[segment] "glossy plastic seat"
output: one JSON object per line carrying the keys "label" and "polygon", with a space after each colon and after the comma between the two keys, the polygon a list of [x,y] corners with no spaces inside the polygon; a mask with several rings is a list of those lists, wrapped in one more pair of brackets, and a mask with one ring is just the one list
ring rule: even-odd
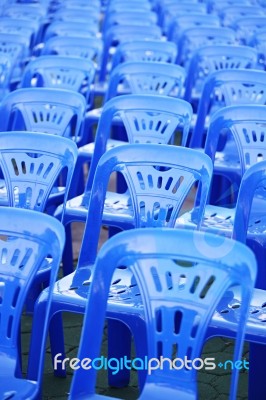
{"label": "glossy plastic seat", "polygon": [[115,25],[109,28],[106,32],[103,39],[104,44],[102,60],[101,67],[99,75],[99,79],[102,83],[105,81],[107,73],[109,69],[108,63],[109,64],[112,54],[112,48],[114,45],[116,46],[122,42],[125,42],[139,40],[146,40],[153,39],[157,40],[161,39],[162,35],[160,27],[154,24],[148,26],[130,25]]}
{"label": "glossy plastic seat", "polygon": [[42,88],[26,88],[18,89],[8,94],[2,101],[0,105],[0,131],[25,130],[36,132],[44,132],[71,138],[78,143],[82,138],[81,126],[86,108],[86,102],[84,96],[76,92],[64,89]]}
{"label": "glossy plastic seat", "polygon": [[231,45],[236,43],[235,33],[232,29],[223,27],[206,27],[203,26],[199,27],[189,28],[184,30],[178,42],[178,52],[177,63],[184,66],[187,66],[190,59],[195,51],[202,47],[210,45]]}
{"label": "glossy plastic seat", "polygon": [[245,68],[254,68],[256,67],[258,55],[256,49],[246,46],[218,45],[214,46],[209,46],[203,47],[196,51],[194,53],[188,66],[186,88],[184,98],[190,102],[194,99],[199,99],[206,79],[210,74],[218,70]]}
{"label": "glossy plastic seat", "polygon": [[[134,312],[135,319],[143,317],[142,323],[147,331],[147,346],[145,354],[149,360],[163,357],[171,360],[177,358],[193,360],[200,357],[207,329],[215,309],[232,286],[239,285],[243,301],[239,322],[234,324],[237,334],[233,361],[241,359],[247,310],[250,302],[256,274],[256,261],[251,251],[242,244],[225,239],[221,246],[220,238],[214,235],[204,235],[200,232],[193,233],[188,231],[163,229],[156,230],[146,229],[124,232],[109,240],[102,248],[96,261],[78,356],[81,360],[86,357],[92,360],[100,356],[100,346],[107,306],[114,301],[108,296],[115,269],[122,265],[130,268],[138,284],[142,308]],[[167,399],[171,398],[190,399],[197,399],[197,374],[194,368],[171,369],[169,364],[164,363],[163,367],[149,372],[139,399]],[[92,368],[88,371],[81,368],[74,373],[69,399],[78,399],[106,398],[95,393],[97,371]],[[236,398],[239,369],[233,369],[231,381],[230,399]],[[198,244],[208,242],[208,253]],[[128,314],[135,308],[129,305]],[[99,308],[95,309],[95,303],[99,304]],[[121,308],[126,308],[124,303]],[[137,347],[137,358],[139,353]]]}
{"label": "glossy plastic seat", "polygon": [[266,98],[266,88],[265,73],[262,71],[237,69],[231,70],[221,70],[211,74],[206,80],[203,89],[197,112],[197,118],[194,130],[191,138],[190,147],[196,148],[200,148],[204,147],[204,133],[209,114],[210,115],[216,110],[222,107],[231,105],[252,104],[265,104]]}
{"label": "glossy plastic seat", "polygon": [[90,60],[78,57],[72,57],[47,55],[49,56],[41,56],[30,62],[25,69],[23,75],[21,83],[21,87],[47,87],[72,90],[80,93],[84,95],[87,102],[89,102],[90,90],[90,86],[94,80],[95,72],[95,68],[94,63]]}
{"label": "glossy plastic seat", "polygon": [[112,70],[119,64],[123,62],[132,61],[141,61],[162,62],[175,63],[177,55],[177,47],[174,42],[157,40],[149,40],[141,41],[137,40],[135,41],[123,42],[118,45],[112,60]]}
{"label": "glossy plastic seat", "polygon": [[163,62],[130,61],[119,64],[111,73],[109,83],[104,101],[108,101],[109,99],[118,95],[121,90],[122,93],[147,94],[151,94],[178,97],[182,98],[184,90],[184,85],[186,78],[186,72],[184,68],[180,66]]}
{"label": "glossy plastic seat", "polygon": [[[0,398],[5,399],[10,398],[25,399],[36,398],[40,391],[42,380],[42,372],[44,360],[46,343],[45,338],[48,326],[48,321],[51,293],[56,279],[64,244],[64,228],[56,219],[46,215],[32,211],[4,207],[0,207],[1,226],[0,230],[1,238],[0,242],[1,256],[0,272],[1,302],[0,313],[1,317],[0,334]],[[39,344],[40,363],[36,367],[36,380],[28,380],[22,377],[20,361],[20,348],[19,344],[21,316],[27,294],[39,268],[46,261],[46,257],[50,257],[53,261],[53,268],[51,272],[46,314],[43,323],[43,338]]]}
{"label": "glossy plastic seat", "polygon": [[[88,204],[86,228],[76,271],[59,281],[54,292],[53,307],[51,311],[51,319],[52,327],[51,331],[52,355],[64,352],[63,339],[59,323],[60,317],[59,313],[66,311],[84,313],[94,263],[96,258],[99,236],[101,225],[109,221],[113,224],[119,222],[118,214],[125,215],[120,207],[116,208],[117,219],[113,218],[105,202],[110,176],[114,171],[121,172],[126,180],[131,198],[128,220],[128,227],[173,227],[184,202],[195,184],[200,188],[200,198],[197,198],[200,210],[199,219],[200,224],[208,194],[212,171],[211,161],[208,156],[197,151],[181,147],[152,144],[135,144],[115,148],[105,153],[99,162],[96,170]],[[111,291],[113,300],[111,301],[108,316],[116,318],[120,301],[132,292],[132,296],[139,291],[127,269],[117,270]],[[33,345],[30,356],[29,378],[34,380],[35,370],[34,364],[38,362],[38,333],[41,328],[43,307],[46,301],[46,294],[44,290],[35,308],[36,312],[35,326],[33,326]],[[110,352],[126,355],[129,350],[128,333],[125,332],[124,341],[119,339],[120,328],[119,325],[110,338]],[[135,329],[139,329],[140,338],[142,334],[142,327],[135,324],[134,319],[128,313],[123,313],[125,318],[124,322],[130,326],[134,336]],[[124,378],[113,377],[113,384],[122,386],[128,378],[127,372]],[[59,366],[56,373],[62,376],[65,371]]]}
{"label": "glossy plastic seat", "polygon": [[40,55],[51,55],[72,56],[76,56],[95,61],[95,62],[99,62],[102,52],[103,45],[101,39],[95,37],[91,38],[85,37],[63,37],[59,36],[50,38],[44,45]]}

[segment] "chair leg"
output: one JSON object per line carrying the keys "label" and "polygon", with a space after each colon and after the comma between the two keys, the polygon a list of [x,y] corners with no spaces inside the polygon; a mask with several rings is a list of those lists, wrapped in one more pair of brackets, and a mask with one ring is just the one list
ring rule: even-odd
{"label": "chair leg", "polygon": [[64,276],[68,275],[73,272],[73,256],[72,237],[71,224],[67,224],[66,226],[65,224],[66,240],[62,258],[63,270],[63,272]]}
{"label": "chair leg", "polygon": [[58,312],[59,313],[54,314],[50,322],[49,330],[50,338],[51,352],[52,362],[54,370],[54,375],[58,377],[66,377],[66,371],[63,367],[62,363],[60,362],[57,364],[55,369],[55,361],[57,357],[59,361],[66,358],[65,352],[64,339],[63,323],[62,318],[62,313]]}
{"label": "chair leg", "polygon": [[[108,359],[113,358],[120,359],[126,357],[129,361],[131,358],[131,333],[129,329],[125,324],[118,320],[108,319]],[[117,387],[123,387],[128,386],[130,379],[130,370],[125,368],[121,370],[116,374],[113,374],[114,370],[108,369],[108,381],[110,386]]]}

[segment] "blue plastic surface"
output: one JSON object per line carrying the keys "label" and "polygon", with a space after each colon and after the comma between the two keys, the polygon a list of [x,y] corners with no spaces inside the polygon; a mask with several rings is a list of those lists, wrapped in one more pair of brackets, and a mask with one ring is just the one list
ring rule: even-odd
{"label": "blue plastic surface", "polygon": [[174,42],[157,40],[144,40],[146,41],[134,40],[136,41],[123,42],[118,45],[112,60],[112,69],[122,62],[131,61],[143,61],[160,62],[164,62],[175,63],[177,55],[177,47]]}
{"label": "blue plastic surface", "polygon": [[[147,342],[146,355],[148,359],[164,357],[172,359],[179,358],[193,360],[200,357],[207,329],[215,309],[225,294],[232,286],[239,285],[243,299],[240,318],[237,322],[237,334],[233,361],[241,359],[247,311],[251,297],[256,273],[256,262],[253,254],[247,247],[239,243],[226,239],[221,242],[218,236],[197,232],[163,229],[147,229],[123,232],[110,239],[101,249],[97,258],[89,295],[78,358],[88,357],[92,360],[100,356],[100,349],[109,292],[114,271],[119,266],[128,267],[134,274],[144,310],[138,313],[143,315],[147,331]],[[164,362],[163,368],[158,368],[148,374],[139,399],[164,399],[177,398],[189,400],[197,398],[196,370],[183,368],[176,370]],[[95,392],[97,371],[92,368],[88,371],[81,368],[74,375],[69,399],[94,398]],[[236,395],[239,370],[235,368],[232,373],[230,399],[234,399]],[[122,308],[129,314],[134,307],[129,305],[127,312],[121,303]]]}
{"label": "blue plastic surface", "polygon": [[84,96],[71,90],[48,88],[22,88],[14,91],[8,94],[2,101],[0,105],[0,131],[25,130],[36,132],[43,132],[71,138],[78,143],[82,137],[81,126],[86,108],[86,102]]}
{"label": "blue plastic surface", "polygon": [[184,85],[186,78],[186,72],[183,67],[173,64],[162,62],[132,61],[128,61],[118,65],[110,74],[109,83],[105,97],[105,101],[119,94],[119,84],[123,84],[125,92],[129,92],[135,94],[152,94],[177,97],[182,98],[184,90]]}
{"label": "blue plastic surface", "polygon": [[21,87],[47,87],[72,90],[78,92],[79,92],[85,96],[87,103],[89,100],[90,92],[90,86],[94,80],[95,72],[95,67],[93,62],[87,59],[77,57],[48,55],[46,56],[41,56],[30,62],[24,70],[21,82]]}
{"label": "blue plastic surface", "polygon": [[64,36],[77,37],[75,36],[95,37],[98,32],[99,28],[97,23],[92,19],[90,20],[86,20],[86,22],[66,21],[62,21],[58,20],[52,21],[50,25],[46,29],[44,37],[44,42],[55,36]]}
{"label": "blue plastic surface", "polygon": [[[64,228],[56,219],[41,213],[19,209],[0,207],[1,228],[0,232],[1,236],[0,245],[1,252],[0,275],[0,314],[1,318],[0,331],[0,398],[5,399],[9,398],[26,399],[36,398],[40,391],[46,344],[45,338],[47,330],[51,291],[56,279],[64,244]],[[21,315],[28,292],[39,268],[46,261],[46,257],[50,257],[53,261],[53,266],[50,277],[50,288],[48,292],[47,312],[43,322],[43,338],[40,342],[38,351],[40,363],[36,367],[36,380],[32,381],[24,379],[21,373],[19,339],[20,331]]]}

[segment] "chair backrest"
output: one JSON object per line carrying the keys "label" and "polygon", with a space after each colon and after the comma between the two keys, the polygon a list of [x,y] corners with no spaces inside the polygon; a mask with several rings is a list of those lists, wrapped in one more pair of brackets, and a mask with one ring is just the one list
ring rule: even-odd
{"label": "chair backrest", "polygon": [[71,90],[47,88],[23,88],[9,93],[3,100],[0,106],[0,131],[25,130],[36,132],[42,132],[74,138],[76,142],[79,142],[81,136],[80,129],[86,108],[86,102],[84,96]]}
{"label": "chair backrest", "polygon": [[85,22],[92,19],[94,23],[99,23],[100,19],[100,14],[98,8],[93,7],[93,4],[92,7],[88,9],[89,8],[61,8],[54,13],[54,20],[68,21]]}
{"label": "chair backrest", "polygon": [[51,55],[72,56],[76,56],[87,59],[92,60],[98,60],[101,56],[103,45],[101,39],[95,37],[91,38],[79,37],[65,37],[57,36],[51,38],[45,42],[44,46],[41,52],[42,55]]}
{"label": "chair backrest", "polygon": [[246,105],[231,106],[222,108],[211,117],[205,145],[205,151],[212,159],[214,161],[220,135],[224,135],[228,138],[233,137],[236,148],[236,152],[238,156],[240,165],[240,171],[242,175],[249,168],[254,164],[262,161],[266,159],[266,133],[265,129],[266,119],[266,107],[263,105],[254,105],[250,104]]}
{"label": "chair backrest", "polygon": [[150,94],[171,96],[178,97],[182,97],[186,76],[186,72],[184,68],[180,66],[163,62],[132,61],[134,62],[126,62],[119,65],[114,69],[110,75],[108,88],[106,92],[105,101],[117,95],[119,84],[122,83],[125,89],[135,94]]}
{"label": "chair backrest", "polygon": [[65,21],[56,20],[51,23],[47,28],[45,32],[44,38],[44,42],[55,36],[71,36],[69,37],[82,36],[95,37],[99,29],[97,24],[93,20],[89,20],[85,22]]}
{"label": "chair backrest", "polygon": [[29,39],[24,37],[17,34],[0,33],[0,54],[6,54],[10,56],[14,63],[21,62],[26,56],[28,52],[29,46]]}
{"label": "chair backrest", "polygon": [[105,153],[108,138],[110,137],[112,125],[116,119],[121,121],[125,128],[129,143],[148,143],[165,144],[169,143],[175,134],[177,133],[182,135],[182,145],[186,144],[192,116],[192,108],[190,104],[183,100],[166,96],[158,96],[142,94],[138,95],[129,95],[117,96],[105,103],[98,125],[95,140],[95,149],[91,163],[87,189],[90,188],[96,167],[101,156]]}
{"label": "chair backrest", "polygon": [[266,69],[265,59],[266,57],[266,29],[264,28],[265,29],[261,29],[254,33],[252,37],[250,39],[248,44],[251,46],[256,48],[258,52],[258,60],[259,66],[260,66],[264,69]]}
{"label": "chair backrest", "polygon": [[0,52],[0,101],[9,91],[10,79],[11,77],[13,68],[12,67],[12,59],[8,56],[10,55],[1,54]]}
{"label": "chair backrest", "polygon": [[245,104],[266,104],[266,83],[264,71],[239,69],[227,70],[222,70],[212,73],[206,80],[203,89],[197,112],[197,118],[190,145],[192,147],[202,147],[204,128],[206,117],[211,113],[213,109],[217,109],[225,106]]}
{"label": "chair backrest", "polygon": [[40,56],[28,63],[28,64],[24,71],[21,82],[21,87],[47,87],[72,90],[84,94],[86,99],[88,100],[90,93],[90,86],[94,79],[95,73],[95,68],[94,63],[90,60],[78,57],[72,57],[47,55],[49,56]]}
{"label": "chair backrest", "polygon": [[[241,356],[245,327],[256,274],[256,259],[250,249],[241,243],[212,234],[174,229],[146,229],[126,230],[109,239],[103,246],[98,255],[89,294],[82,334],[78,355],[78,359],[82,360],[86,357],[93,360],[100,356],[101,343],[109,291],[115,269],[122,266],[130,269],[135,277],[143,307],[143,311],[147,334],[147,360],[158,360],[158,367],[147,371],[147,377],[142,393],[143,398],[155,398],[158,391],[161,398],[179,398],[197,398],[197,369],[204,367],[204,360],[200,359],[207,329],[217,306],[227,291],[235,285],[240,286],[241,300],[241,317],[236,322],[237,335],[233,360],[240,360]],[[81,368],[75,371],[69,399],[88,398],[95,393],[97,371],[93,368],[87,370]],[[235,398],[237,390],[238,369],[234,368],[232,373],[230,398]],[[184,363],[185,357],[193,363],[194,368],[185,368]],[[159,366],[162,357],[167,359]]]}
{"label": "chair backrest", "polygon": [[112,62],[112,69],[116,67],[119,63],[130,61],[143,61],[162,62],[175,63],[177,55],[177,47],[175,43],[169,41],[153,40],[147,40],[143,41],[137,40],[135,41],[123,42],[118,45],[115,52]]}
{"label": "chair backrest", "polygon": [[[240,186],[236,205],[233,229],[233,238],[245,244],[248,230],[249,229],[256,233],[256,223],[265,223],[261,221],[265,207],[266,166],[266,161],[262,161],[252,165],[243,175]],[[250,219],[251,211],[258,198],[259,204],[260,219],[256,218],[255,214],[252,222]]]}
{"label": "chair backrest", "polygon": [[223,27],[208,27],[202,26],[200,27],[189,28],[183,31],[178,43],[178,53],[177,62],[178,64],[186,66],[191,58],[194,51],[198,50],[201,47],[212,45],[231,45],[236,43],[235,33],[232,29]]}
{"label": "chair backrest", "polygon": [[[26,298],[37,272],[47,257],[51,258],[53,262],[53,266],[50,276],[50,288],[45,316],[44,330],[47,331],[51,293],[56,279],[64,246],[65,236],[64,229],[61,223],[51,216],[29,210],[16,209],[8,207],[0,207],[0,214],[1,223],[0,234],[0,251],[1,255],[0,270],[0,362],[2,379],[14,378],[18,376],[20,355],[20,350],[18,347],[20,331],[21,316]],[[46,340],[46,335],[44,332],[40,353],[41,360],[38,373],[38,384],[41,385],[41,379],[42,365],[44,360]],[[13,391],[5,394],[4,399],[17,394],[20,398],[23,386],[23,382],[16,387],[14,383]]]}
{"label": "chair backrest", "polygon": [[187,13],[189,14],[184,14],[174,17],[172,23],[170,23],[168,28],[167,35],[168,39],[176,42],[181,35],[183,31],[189,28],[197,27],[202,26],[209,27],[207,26],[220,27],[220,21],[217,15],[213,15],[201,13]]}
{"label": "chair backrest", "polygon": [[209,46],[203,47],[194,53],[190,61],[188,68],[186,85],[186,89],[184,97],[187,101],[191,101],[191,98],[193,89],[200,94],[206,78],[212,73],[218,70],[245,68],[255,68],[257,63],[258,56],[257,51],[253,48],[246,46],[219,45],[215,46]]}
{"label": "chair backrest", "polygon": [[130,25],[134,24],[139,25],[146,25],[148,26],[156,24],[158,17],[156,13],[152,11],[144,9],[145,10],[139,9],[131,10],[123,11],[115,11],[106,13],[105,19],[104,20],[102,29],[103,33],[107,30],[114,25]]}
{"label": "chair backrest", "polygon": [[25,38],[27,37],[29,42],[29,46],[32,48],[34,46],[38,30],[38,26],[36,25],[36,21],[11,18],[7,17],[0,17],[0,32],[3,33],[14,34],[22,36]]}
{"label": "chair backrest", "polygon": [[44,211],[46,207],[48,199],[51,194],[54,187],[58,185],[58,179],[61,175],[63,171],[67,170],[65,182],[65,200],[67,199],[69,186],[72,178],[77,157],[77,148],[75,143],[68,139],[58,136],[54,136],[31,132],[0,132],[0,163],[1,171],[4,177],[8,200],[8,205],[14,207],[30,209],[37,211]]}
{"label": "chair backrest", "polygon": [[105,32],[104,39],[104,46],[101,67],[99,75],[99,79],[102,83],[105,81],[110,55],[110,50],[112,46],[116,46],[122,42],[125,42],[139,40],[158,40],[162,38],[162,33],[160,27],[154,24],[155,25],[144,26],[146,25],[115,25],[111,27]]}
{"label": "chair backrest", "polygon": [[262,7],[254,5],[241,5],[235,4],[237,5],[233,5],[223,8],[220,12],[220,17],[224,26],[234,26],[234,23],[237,18],[242,17],[265,15],[265,13]]}
{"label": "chair backrest", "polygon": [[266,27],[266,15],[262,16],[260,15],[258,16],[247,16],[239,18],[234,22],[234,28],[237,32],[237,36],[238,40],[244,44],[248,44],[249,43],[249,39],[257,32],[258,32]]}
{"label": "chair backrest", "polygon": [[191,190],[195,190],[195,202],[199,207],[199,211],[195,217],[197,228],[201,224],[208,195],[212,173],[212,161],[206,154],[185,147],[153,144],[129,144],[110,149],[100,159],[94,174],[94,178],[89,197],[87,224],[93,227],[93,236],[89,233],[83,237],[84,246],[80,253],[78,268],[83,268],[85,260],[89,253],[90,263],[95,261],[100,230],[102,222],[102,214],[107,190],[111,174],[115,172],[121,173],[125,180],[132,210],[133,227],[174,227],[184,202],[191,194]]}
{"label": "chair backrest", "polygon": [[207,9],[208,13],[218,13],[222,11],[225,7],[228,7],[236,5],[242,5],[240,6],[246,5],[250,5],[250,0],[207,0]]}

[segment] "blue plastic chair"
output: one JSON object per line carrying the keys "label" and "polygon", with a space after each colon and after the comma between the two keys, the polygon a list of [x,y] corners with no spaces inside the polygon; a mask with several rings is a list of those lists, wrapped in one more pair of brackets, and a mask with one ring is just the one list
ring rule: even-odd
{"label": "blue plastic chair", "polygon": [[[194,13],[186,13],[176,16],[170,24],[168,28],[167,33],[168,40],[172,40],[177,42],[183,31],[189,28],[203,26],[207,27],[209,26],[216,27],[220,27],[220,21],[218,16],[204,13]],[[202,3],[197,3],[200,4]]]}
{"label": "blue plastic chair", "polygon": [[95,68],[94,63],[90,60],[78,57],[47,55],[49,56],[41,56],[30,62],[25,69],[21,81],[21,87],[47,87],[72,90],[78,92],[79,92],[85,96],[87,103],[91,103],[90,98],[91,92],[90,87],[94,79],[95,73]]}
{"label": "blue plastic chair", "polygon": [[[197,183],[200,191],[200,196],[197,200],[200,208],[199,219],[200,224],[208,194],[212,171],[212,165],[209,157],[197,151],[181,147],[152,144],[135,144],[115,148],[105,153],[99,162],[96,171],[90,195],[89,207],[86,213],[87,221],[78,263],[76,271],[66,276],[58,282],[55,290],[50,318],[52,324],[50,329],[52,354],[64,353],[64,346],[63,333],[60,327],[60,313],[66,311],[84,313],[92,272],[94,268],[101,225],[112,219],[112,215],[105,206],[105,201],[108,184],[111,174],[116,171],[121,172],[126,180],[132,200],[130,210],[131,227],[173,227],[184,202],[189,195],[192,187]],[[112,299],[108,313],[108,317],[116,318],[120,302],[132,291],[138,294],[138,289],[127,269],[119,270],[114,278],[111,291]],[[32,331],[33,345],[30,355],[29,379],[34,379],[35,373],[35,365],[38,361],[39,334],[43,319],[42,315],[46,301],[46,294],[44,290],[35,307],[35,324]],[[130,336],[128,331],[123,332],[124,341],[119,339],[122,327],[120,323],[109,335],[109,351],[121,355],[128,354],[130,347]],[[128,313],[122,313],[125,317],[124,323],[128,324],[135,338],[138,330],[138,341],[143,340],[143,329]],[[123,385],[129,378],[125,370],[121,377],[113,375],[113,385]],[[65,375],[60,365],[55,373],[59,375]],[[116,211],[123,217],[123,210],[119,207]],[[116,224],[114,217],[111,224]]]}
{"label": "blue plastic chair", "polygon": [[229,70],[221,70],[213,73],[207,78],[203,88],[202,94],[197,111],[197,117],[190,143],[190,147],[195,148],[204,148],[204,134],[208,120],[208,116],[212,114],[215,111],[225,106],[247,104],[265,104],[266,98],[266,86],[265,75],[264,71],[239,69]]}
{"label": "blue plastic chair", "polygon": [[[182,100],[168,96],[157,95],[153,94],[133,94],[114,97],[104,104],[99,119],[99,114],[94,115],[94,110],[87,113],[86,120],[88,120],[88,114],[98,119],[98,123],[95,141],[80,147],[77,165],[77,171],[80,171],[84,163],[90,163],[93,156],[93,161],[90,167],[90,183],[86,190],[89,190],[98,161],[107,149],[124,144],[126,138],[131,143],[167,143],[181,140],[177,137],[182,135],[181,144],[186,146],[192,114],[192,109],[189,103]],[[112,126],[116,127],[120,127],[124,126],[126,133],[125,139],[111,134]],[[89,130],[86,124],[83,130]],[[74,196],[77,192],[73,187]],[[95,121],[91,120],[91,124]]]}
{"label": "blue plastic chair", "polygon": [[16,34],[24,37],[28,37],[29,45],[29,46],[31,50],[36,43],[38,34],[39,27],[39,25],[38,21],[34,20],[30,20],[26,19],[27,20],[5,17],[0,17],[0,33]]}
{"label": "blue plastic chair", "polygon": [[115,25],[110,28],[106,31],[103,39],[104,45],[102,58],[101,67],[99,74],[99,78],[100,82],[104,82],[106,79],[106,75],[109,69],[108,65],[110,61],[112,47],[121,43],[121,42],[125,42],[139,40],[158,40],[162,38],[162,33],[160,27],[154,24],[154,25],[145,26],[133,25]]}
{"label": "blue plastic chair", "polygon": [[[242,179],[237,202],[236,207],[232,209],[215,206],[206,206],[205,216],[201,229],[217,235],[233,236],[236,240],[247,244],[254,252],[256,256],[258,265],[258,273],[256,281],[256,288],[253,294],[249,310],[246,331],[246,340],[250,342],[249,363],[249,398],[254,399],[264,398],[266,394],[266,387],[264,379],[265,346],[266,342],[265,325],[265,290],[266,286],[265,265],[265,251],[266,247],[265,232],[265,203],[266,161],[261,161],[251,166],[245,173]],[[208,330],[207,337],[216,336],[234,337],[235,333],[234,322],[238,320],[242,305],[238,290],[234,289],[229,292],[227,297],[220,304],[214,316],[212,323],[212,328]],[[191,228],[193,221],[193,214],[183,214],[181,223],[183,227]]]}
{"label": "blue plastic chair", "polygon": [[41,51],[41,55],[51,55],[72,56],[76,56],[90,60],[92,60],[98,63],[100,62],[103,46],[102,40],[95,37],[91,38],[85,37],[65,37],[57,36],[51,38],[45,42],[43,47]]}
{"label": "blue plastic chair", "polygon": [[92,19],[85,22],[67,21],[62,21],[58,20],[52,21],[50,25],[47,28],[44,35],[44,42],[55,36],[86,37],[95,37],[99,31],[99,27],[97,23]]}
{"label": "blue plastic chair", "polygon": [[123,42],[118,45],[112,59],[112,70],[119,64],[123,62],[132,61],[141,61],[162,62],[175,63],[177,55],[177,47],[174,42],[157,40],[149,40],[141,41],[137,40],[135,41]]}
{"label": "blue plastic chair", "polygon": [[257,16],[261,16],[265,15],[265,13],[262,7],[254,5],[245,5],[239,4],[241,5],[232,5],[224,8],[220,11],[219,15],[221,19],[222,25],[228,27],[228,26],[233,27],[235,22],[237,18],[244,17]]}
{"label": "blue plastic chair", "polygon": [[[42,373],[46,344],[45,338],[48,326],[48,321],[51,293],[56,279],[64,244],[64,228],[56,219],[46,215],[32,211],[4,207],[0,207],[1,226],[0,230],[1,238],[0,243],[1,255],[0,273],[1,301],[0,314],[1,318],[0,333],[0,398],[5,399],[10,398],[31,399],[36,398],[40,391],[42,380]],[[46,256],[53,259],[53,268],[51,272],[48,293],[47,310],[43,323],[43,339],[39,342],[40,346],[38,350],[40,364],[36,366],[36,381],[28,380],[22,377],[20,361],[20,330],[21,316],[27,294],[39,268],[46,260]]]}
{"label": "blue plastic chair", "polygon": [[187,69],[187,75],[186,88],[184,98],[191,103],[192,100],[199,100],[205,80],[209,75],[217,70],[247,68],[255,68],[257,63],[258,56],[257,51],[253,48],[246,46],[218,45],[214,46],[209,46],[203,47],[196,51],[193,54]]}
{"label": "blue plastic chair", "polygon": [[258,66],[261,68],[259,69],[265,70],[266,68],[265,60],[266,56],[266,48],[265,44],[266,40],[266,29],[262,29],[260,30],[259,30],[250,38],[249,45],[256,48],[258,52]]}
{"label": "blue plastic chair", "polygon": [[157,24],[158,17],[156,13],[146,9],[142,9],[141,7],[137,9],[124,10],[120,11],[110,11],[106,13],[102,26],[103,35],[105,35],[105,32],[110,28],[115,25],[137,25],[148,26]]}
{"label": "blue plastic chair", "polygon": [[[234,323],[237,334],[233,362],[241,359],[247,313],[256,274],[256,261],[251,251],[242,244],[226,239],[221,243],[220,238],[214,235],[205,235],[199,232],[163,229],[137,230],[124,232],[112,238],[102,247],[96,260],[78,356],[81,360],[86,357],[92,360],[100,356],[101,341],[107,306],[116,300],[110,298],[109,291],[116,268],[122,265],[130,268],[136,280],[141,300],[130,300],[138,309],[131,315],[138,319],[143,319],[140,325],[145,325],[147,338],[146,357],[150,360],[162,357],[172,360],[177,358],[193,360],[200,357],[207,329],[215,309],[232,286],[239,285],[243,300],[239,321]],[[193,368],[171,369],[169,364],[164,363],[163,367],[149,372],[139,399],[168,399],[172,398],[193,399],[197,398],[197,371]],[[86,370],[81,368],[74,373],[69,399],[77,399],[106,398],[95,393],[97,371],[93,368]],[[236,399],[239,370],[235,368],[232,373],[231,382],[230,399]],[[128,304],[128,316],[135,307]],[[207,243],[208,252],[202,247],[202,243]],[[126,309],[126,299],[122,307]],[[99,305],[96,311],[95,304]]]}
{"label": "blue plastic chair", "polygon": [[94,8],[92,4],[92,7],[88,9],[86,8],[66,8],[62,7],[62,8],[57,10],[53,15],[54,20],[69,21],[83,22],[84,23],[88,20],[93,20],[94,23],[99,23],[100,21],[100,14],[98,8]]}
{"label": "blue plastic chair", "polygon": [[217,14],[222,10],[227,7],[238,5],[244,6],[245,5],[249,6],[250,4],[250,0],[207,0],[207,12],[210,13],[217,13]]}
{"label": "blue plastic chair", "polygon": [[210,45],[231,45],[236,43],[235,33],[232,29],[223,27],[206,27],[203,26],[199,27],[195,27],[184,30],[178,42],[178,52],[177,63],[184,66],[187,66],[190,59],[195,51],[202,47]]}
{"label": "blue plastic chair", "polygon": [[13,71],[12,64],[12,59],[7,55],[1,54],[0,52],[0,101],[9,92],[10,86],[10,81],[12,74],[12,69]]}
{"label": "blue plastic chair", "polygon": [[247,16],[236,19],[234,23],[234,28],[237,32],[237,37],[241,44],[242,43],[248,46],[250,40],[252,36],[258,32],[266,27],[266,15],[262,16]]}
{"label": "blue plastic chair", "polygon": [[183,96],[185,80],[186,80],[186,72],[184,68],[178,65],[162,62],[130,61],[117,65],[117,66],[111,73],[108,86],[105,97],[105,102],[119,94],[131,93],[138,94],[151,94],[176,97],[180,98]]}
{"label": "blue plastic chair", "polygon": [[77,144],[82,138],[81,126],[86,108],[86,102],[84,96],[71,90],[47,88],[23,88],[9,93],[2,101],[0,105],[0,131],[25,130],[36,132],[43,132],[72,138]]}

